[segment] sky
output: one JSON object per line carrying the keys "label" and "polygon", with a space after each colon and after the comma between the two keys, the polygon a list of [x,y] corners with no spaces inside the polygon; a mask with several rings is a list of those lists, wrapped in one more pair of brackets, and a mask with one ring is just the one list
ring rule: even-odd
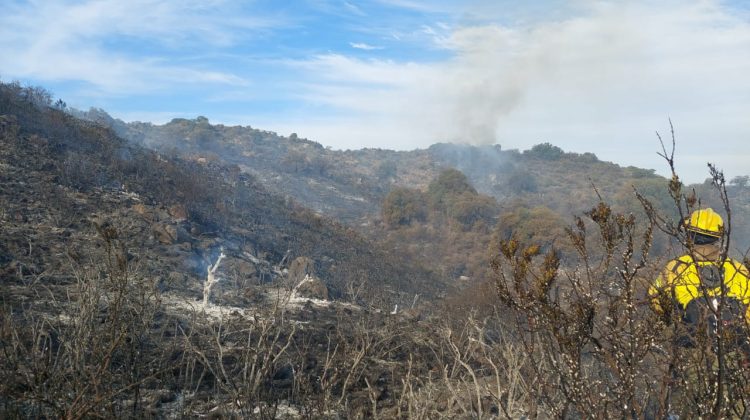
{"label": "sky", "polygon": [[125,121],[167,122],[174,118],[206,117],[214,124],[250,126],[287,135],[294,133],[334,149],[376,148],[410,150],[441,142],[500,145],[504,149],[525,150],[545,141],[573,153],[593,152],[602,160],[651,169],[664,176],[669,173],[656,132],[671,146],[670,119],[675,129],[675,157],[678,174],[687,182],[701,182],[708,177],[708,161],[723,170],[728,180],[750,172],[750,2],[709,0],[546,0],[532,1],[488,0],[298,0],[294,1],[164,0],[4,0],[0,17],[0,80],[43,86],[70,106],[84,110],[96,106]]}

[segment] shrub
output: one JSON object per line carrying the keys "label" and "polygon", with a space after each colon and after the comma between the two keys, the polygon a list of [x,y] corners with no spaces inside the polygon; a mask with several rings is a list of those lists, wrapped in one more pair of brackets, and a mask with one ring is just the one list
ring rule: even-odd
{"label": "shrub", "polygon": [[511,191],[517,194],[527,193],[528,192],[537,192],[538,186],[535,176],[527,170],[523,169],[516,169],[509,175],[507,183]]}
{"label": "shrub", "polygon": [[[515,317],[515,334],[529,362],[523,374],[530,385],[528,402],[536,415],[564,418],[662,418],[675,415],[686,418],[742,418],[750,415],[750,373],[744,365],[748,356],[736,341],[736,336],[748,337],[748,325],[744,322],[733,330],[722,322],[715,323],[715,335],[703,330],[691,330],[682,322],[680,310],[659,314],[649,309],[650,301],[646,291],[663,267],[663,261],[653,255],[651,245],[655,231],[663,232],[689,252],[693,249],[680,229],[680,220],[700,205],[693,192],[686,192],[674,171],[673,158],[665,154],[674,175],[666,191],[676,206],[678,217],[662,214],[645,196],[637,194],[647,214],[642,218],[617,212],[603,201],[575,221],[566,234],[579,257],[577,265],[566,264],[553,248],[542,254],[539,244],[522,242],[516,235],[500,242],[493,263],[497,296]],[[711,167],[711,182],[721,197],[725,212],[731,214],[723,174]],[[694,341],[693,346],[684,346],[681,341],[688,333]],[[727,256],[729,241],[725,241],[722,255]],[[724,299],[720,297],[718,304],[721,309]]]}
{"label": "shrub", "polygon": [[531,149],[524,152],[524,154],[533,157],[546,160],[555,160],[559,159],[565,155],[565,152],[560,148],[549,143],[545,142],[540,144],[534,145]]}
{"label": "shrub", "polygon": [[384,200],[382,207],[382,213],[383,219],[388,226],[393,227],[408,225],[415,221],[424,221],[427,217],[424,196],[420,191],[406,188],[398,188],[391,191]]}
{"label": "shrub", "polygon": [[487,196],[465,192],[453,197],[448,204],[448,210],[449,216],[456,220],[466,227],[471,227],[476,223],[481,221],[491,225],[498,212],[498,205],[494,198]]}
{"label": "shrub", "polygon": [[464,193],[477,194],[476,190],[469,182],[467,178],[461,171],[454,169],[447,169],[440,173],[436,179],[429,184],[427,194],[432,206],[437,209],[445,209],[446,203],[449,197],[459,195]]}

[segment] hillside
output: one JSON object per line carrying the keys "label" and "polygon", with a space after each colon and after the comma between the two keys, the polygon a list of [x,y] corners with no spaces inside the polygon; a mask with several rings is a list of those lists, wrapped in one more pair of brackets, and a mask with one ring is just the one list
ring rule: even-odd
{"label": "hillside", "polygon": [[205,118],[199,117],[193,120],[177,119],[163,125],[144,123],[126,123],[114,119],[102,110],[93,109],[87,112],[76,112],[80,117],[108,125],[125,138],[162,150],[186,154],[196,158],[217,159],[239,165],[244,170],[256,176],[266,185],[284,194],[302,197],[309,207],[351,224],[369,219],[378,213],[380,201],[392,187],[424,188],[442,169],[455,168],[463,172],[479,192],[495,197],[500,203],[521,199],[533,206],[543,204],[565,216],[585,210],[596,198],[592,184],[605,196],[612,196],[633,184],[662,179],[651,170],[630,167],[624,168],[612,163],[598,160],[596,155],[567,153],[546,142],[526,151],[503,150],[501,146],[477,146],[450,144],[436,144],[427,149],[404,152],[376,149],[338,151],[324,148],[318,143],[292,135],[288,137],[250,127],[213,125]]}
{"label": "hillside", "polygon": [[154,125],[147,123],[136,123],[126,124],[121,121],[112,119],[105,111],[91,110],[85,113],[75,112],[80,117],[107,125],[123,137],[165,153],[179,155],[194,159],[220,161],[238,166],[242,171],[251,174],[270,190],[278,192],[318,212],[353,225],[366,222],[374,214],[378,213],[379,202],[388,190],[391,163],[385,164],[382,157],[385,153],[388,162],[404,160],[403,168],[409,164],[400,153],[383,151],[335,152],[323,148],[320,144],[293,136],[289,138],[283,138],[271,132],[245,127],[228,127],[221,125],[211,125],[205,118],[199,117],[194,120],[176,119],[165,125]]}
{"label": "hillside", "polygon": [[[631,194],[633,184],[669,214],[664,179],[638,168],[625,168],[543,144],[524,152],[441,144],[422,151],[330,151],[313,142],[240,127],[211,126],[205,119],[178,120],[161,127],[108,120],[107,125],[78,119],[54,106],[44,89],[0,84],[0,278],[2,282],[0,321],[0,415],[4,418],[170,417],[301,418],[540,418],[568,413],[574,417],[636,417],[669,409],[667,402],[643,400],[645,391],[669,392],[673,385],[650,374],[670,378],[673,361],[685,356],[668,338],[679,336],[678,323],[652,311],[636,311],[673,243],[643,233],[647,224]],[[746,242],[749,188],[740,178],[728,186],[735,248]],[[708,184],[691,186],[705,203],[722,208],[717,190]],[[176,131],[151,150],[145,133]],[[738,392],[748,383],[746,375],[729,378]],[[570,232],[571,215],[588,210]],[[231,146],[223,136],[231,131],[237,136]],[[625,394],[630,402],[626,408],[616,404]],[[632,263],[652,246],[643,263]],[[686,411],[704,413],[704,404]],[[569,392],[562,381],[582,391]],[[689,385],[703,391],[705,382]]]}
{"label": "hillside", "polygon": [[[526,200],[530,205],[544,204],[566,215],[582,211],[595,199],[591,180],[603,194],[613,195],[636,180],[662,179],[650,171],[632,167],[624,168],[612,163],[599,161],[593,154],[578,155],[565,152],[546,143],[528,151],[502,150],[501,146],[479,146],[436,144],[428,149],[403,152],[375,149],[338,151],[324,148],[318,143],[295,136],[283,137],[274,133],[249,127],[214,125],[201,116],[194,120],[176,119],[162,126],[145,123],[126,123],[112,118],[102,110],[93,109],[77,116],[106,124],[124,137],[165,152],[181,153],[198,159],[219,160],[238,165],[242,170],[252,174],[270,189],[295,197],[312,209],[353,225],[370,222],[379,212],[379,204],[392,187],[423,188],[445,168],[455,168],[463,171],[479,192],[495,197],[501,203],[516,199]],[[577,199],[566,199],[572,195]]]}
{"label": "hillside", "polygon": [[[459,362],[486,364],[487,357],[472,345],[491,329],[473,318],[456,323],[443,315],[428,319],[420,307],[446,288],[438,278],[344,226],[320,216],[266,190],[255,178],[221,162],[168,157],[121,139],[107,128],[73,118],[52,106],[44,89],[0,84],[0,279],[2,283],[0,319],[0,418],[238,417],[261,418],[463,417],[471,414],[474,395],[454,390],[470,376],[469,371],[446,368]],[[298,295],[309,275],[323,279],[334,301]],[[210,265],[218,269],[219,283],[204,305],[200,300]],[[433,399],[433,392],[450,392],[457,404]],[[476,391],[489,397],[494,386],[488,382]],[[499,412],[498,400],[487,404],[486,411]],[[486,347],[499,349],[506,344],[491,341]]]}
{"label": "hillside", "polygon": [[[193,120],[177,119],[163,125],[143,123],[127,123],[111,118],[105,111],[93,109],[85,113],[77,112],[81,117],[108,125],[125,137],[134,141],[189,160],[231,163],[245,173],[251,174],[265,187],[301,203],[308,208],[346,224],[374,240],[381,241],[413,261],[429,261],[434,271],[450,284],[467,277],[480,282],[487,280],[490,237],[505,238],[514,233],[525,240],[538,240],[565,250],[570,247],[565,241],[564,228],[572,222],[573,217],[591,209],[601,198],[621,210],[644,216],[633,190],[638,190],[667,213],[673,211],[674,205],[668,195],[666,179],[649,170],[601,161],[593,154],[567,153],[552,144],[544,143],[525,151],[503,150],[501,146],[476,146],[452,144],[436,144],[427,149],[400,152],[376,149],[338,151],[325,148],[315,142],[292,135],[288,137],[249,127],[214,125],[201,116]],[[480,195],[495,199],[494,216],[475,228],[438,217],[408,223],[410,229],[396,228],[383,221],[383,204],[391,192],[406,188],[416,197],[446,170],[452,168],[460,170]],[[742,255],[750,246],[750,190],[740,182],[729,185],[737,210],[732,220],[736,254]],[[692,185],[707,206],[722,207],[709,185]],[[656,249],[665,252],[668,247],[665,238],[657,237]]]}
{"label": "hillside", "polygon": [[[272,193],[253,176],[223,162],[193,160],[159,154],[122,139],[104,127],[76,119],[60,111],[27,101],[28,91],[12,85],[2,85],[0,104],[2,151],[0,195],[3,204],[0,258],[9,275],[18,282],[27,276],[41,276],[55,282],[68,277],[69,258],[90,258],[91,249],[98,247],[96,226],[109,226],[119,232],[119,239],[149,275],[159,277],[166,287],[198,296],[207,265],[223,250],[228,256],[225,265],[235,284],[261,284],[272,280],[297,257],[310,257],[314,262],[316,271],[329,287],[333,296],[342,297],[351,283],[376,285],[381,298],[395,301],[415,293],[436,294],[443,289],[429,272],[368,240],[353,230],[312,212],[291,200]],[[383,295],[384,285],[391,291]]]}

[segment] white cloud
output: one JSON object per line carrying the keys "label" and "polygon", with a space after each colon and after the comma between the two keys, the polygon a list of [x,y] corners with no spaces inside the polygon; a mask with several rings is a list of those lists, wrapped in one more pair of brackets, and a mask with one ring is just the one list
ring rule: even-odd
{"label": "white cloud", "polygon": [[169,56],[153,53],[151,57],[142,55],[142,51],[129,51],[127,47],[110,49],[107,43],[124,40],[146,47],[168,50],[175,47],[188,48],[190,44],[222,46],[236,42],[236,33],[246,30],[267,28],[273,23],[259,19],[235,17],[214,12],[228,7],[224,2],[135,0],[128,2],[113,0],[90,0],[85,2],[30,3],[27,8],[9,7],[10,12],[0,18],[0,47],[6,57],[14,57],[2,64],[4,75],[30,77],[42,80],[69,80],[86,82],[98,90],[112,94],[134,93],[161,89],[178,83],[204,83],[245,84],[243,78],[229,72],[190,68],[170,62]]}
{"label": "white cloud", "polygon": [[[335,55],[317,57],[303,64],[320,78],[307,80],[304,100],[336,107],[344,114],[338,122],[326,122],[348,128],[341,130],[298,121],[298,133],[310,128],[312,137],[325,144],[338,145],[353,140],[347,133],[389,131],[389,136],[380,136],[380,147],[421,148],[437,141],[458,140],[486,143],[498,141],[506,148],[525,148],[546,140],[573,152],[596,152],[602,159],[663,170],[665,165],[655,153],[660,149],[653,131],[664,131],[669,117],[674,120],[678,134],[677,162],[684,162],[685,178],[696,182],[705,178],[705,166],[693,163],[713,159],[728,172],[745,171],[739,157],[748,154],[750,95],[750,23],[731,15],[716,2],[706,1],[663,5],[647,1],[622,3],[592,3],[586,13],[545,23],[517,27],[492,24],[459,27],[443,38],[432,26],[423,28],[455,55],[450,60],[428,63],[364,60]],[[354,129],[357,122],[368,129]]]}
{"label": "white cloud", "polygon": [[460,10],[463,6],[458,5],[454,2],[451,1],[435,0],[375,0],[379,3],[389,6],[426,13],[454,13]]}
{"label": "white cloud", "polygon": [[362,9],[355,5],[347,1],[344,1],[344,7],[348,10],[355,15],[360,16],[366,16],[366,13],[363,12]]}
{"label": "white cloud", "polygon": [[351,42],[349,43],[352,48],[370,51],[373,50],[381,50],[384,48],[379,46],[374,46],[364,43],[355,43]]}

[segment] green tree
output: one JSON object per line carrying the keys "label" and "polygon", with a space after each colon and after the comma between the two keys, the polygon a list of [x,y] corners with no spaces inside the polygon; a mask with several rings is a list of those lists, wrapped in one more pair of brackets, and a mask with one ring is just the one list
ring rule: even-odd
{"label": "green tree", "polygon": [[466,227],[472,227],[476,222],[483,221],[488,224],[493,221],[499,210],[498,205],[494,198],[479,194],[473,194],[469,192],[465,192],[455,196],[449,203],[449,216],[461,223]]}
{"label": "green tree", "polygon": [[495,242],[509,239],[513,237],[525,243],[536,243],[546,250],[552,247],[565,251],[568,246],[565,230],[567,223],[558,213],[545,206],[538,206],[531,208],[519,206],[514,209],[501,215],[494,232]]}
{"label": "green tree", "polygon": [[547,142],[535,145],[529,150],[523,153],[530,156],[535,157],[542,159],[549,160],[556,160],[561,158],[565,153],[562,149]]}
{"label": "green tree", "polygon": [[443,171],[438,176],[428,187],[428,193],[429,199],[434,208],[442,210],[446,209],[447,202],[451,197],[465,193],[476,195],[478,193],[469,182],[467,178],[461,171],[452,168]]}
{"label": "green tree", "polygon": [[414,221],[422,221],[426,220],[427,213],[423,194],[417,190],[405,188],[398,188],[391,191],[384,200],[382,207],[382,213],[383,219],[388,226],[393,227],[410,224]]}

